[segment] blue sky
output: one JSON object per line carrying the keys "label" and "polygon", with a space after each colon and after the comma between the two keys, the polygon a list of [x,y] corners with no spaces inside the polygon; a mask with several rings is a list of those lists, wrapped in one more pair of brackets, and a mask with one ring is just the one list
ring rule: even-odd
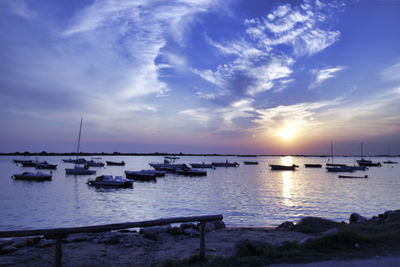
{"label": "blue sky", "polygon": [[340,154],[358,154],[361,140],[367,153],[385,154],[389,143],[393,154],[400,153],[400,1],[234,1],[196,0],[164,1],[54,1],[2,0],[0,4],[0,107],[2,129],[0,135],[0,152],[29,151],[71,151],[75,149],[80,117],[84,118],[81,149],[93,152],[114,152],[253,153],[263,154],[286,153],[302,153],[307,154],[330,153],[330,141],[335,142],[335,151]]}

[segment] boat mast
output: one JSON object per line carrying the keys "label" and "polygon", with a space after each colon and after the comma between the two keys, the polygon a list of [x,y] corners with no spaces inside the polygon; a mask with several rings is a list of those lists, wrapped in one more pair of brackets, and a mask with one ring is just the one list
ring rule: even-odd
{"label": "boat mast", "polygon": [[361,142],[361,159],[363,159],[363,142]]}
{"label": "boat mast", "polygon": [[82,125],[83,118],[81,116],[80,129],[79,128],[78,142],[76,155],[76,159],[78,159],[78,157],[80,146],[81,133]]}
{"label": "boat mast", "polygon": [[388,160],[389,162],[390,154],[390,144],[388,144]]}
{"label": "boat mast", "polygon": [[333,142],[331,142],[331,157],[332,165],[334,163],[333,160]]}

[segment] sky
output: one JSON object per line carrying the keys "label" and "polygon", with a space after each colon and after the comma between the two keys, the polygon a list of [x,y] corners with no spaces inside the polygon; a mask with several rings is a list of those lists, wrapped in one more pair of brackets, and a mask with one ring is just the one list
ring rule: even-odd
{"label": "sky", "polygon": [[80,119],[83,118],[81,152],[139,152],[266,154],[330,154],[330,145],[333,141],[335,154],[360,155],[360,143],[364,142],[364,154],[387,154],[389,144],[391,154],[400,154],[400,1],[342,1],[306,0],[302,1],[224,0],[134,0],[130,1],[106,0],[73,0],[65,1],[43,0],[1,0],[0,8],[0,152],[30,151],[71,152],[76,150]]}

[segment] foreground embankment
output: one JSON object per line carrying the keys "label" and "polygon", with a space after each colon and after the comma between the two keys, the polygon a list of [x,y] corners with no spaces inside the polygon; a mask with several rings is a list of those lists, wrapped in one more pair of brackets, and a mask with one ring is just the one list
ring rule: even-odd
{"label": "foreground embankment", "polygon": [[[389,211],[369,219],[356,214],[351,215],[348,223],[343,222],[339,223],[316,217],[305,217],[299,223],[285,222],[276,228],[226,228],[222,222],[216,222],[208,223],[206,227],[206,245],[207,263],[201,263],[196,256],[199,252],[199,225],[188,223],[177,226],[150,227],[137,230],[126,230],[122,231],[87,234],[72,234],[64,239],[62,261],[63,266],[96,266],[111,265],[134,266],[153,266],[162,265],[173,266],[206,264],[213,266],[226,266],[239,265],[256,266],[286,262],[293,263],[337,259],[345,259],[357,257],[372,257],[378,255],[398,255],[400,251],[400,210]],[[0,240],[0,266],[41,266],[54,264],[55,244],[54,240],[43,237],[19,238]]]}

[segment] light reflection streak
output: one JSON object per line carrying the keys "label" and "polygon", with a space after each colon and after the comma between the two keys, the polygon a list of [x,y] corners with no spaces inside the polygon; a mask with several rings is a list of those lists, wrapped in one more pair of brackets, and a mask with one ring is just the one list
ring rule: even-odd
{"label": "light reflection streak", "polygon": [[[293,205],[293,201],[291,200],[292,182],[291,177],[292,179],[292,171],[283,171],[282,174],[282,185],[283,183],[282,192],[282,196],[284,200],[284,204],[287,206],[291,206]],[[281,157],[281,164],[284,165],[289,166],[293,164],[293,158],[290,156],[284,156],[286,157]]]}

